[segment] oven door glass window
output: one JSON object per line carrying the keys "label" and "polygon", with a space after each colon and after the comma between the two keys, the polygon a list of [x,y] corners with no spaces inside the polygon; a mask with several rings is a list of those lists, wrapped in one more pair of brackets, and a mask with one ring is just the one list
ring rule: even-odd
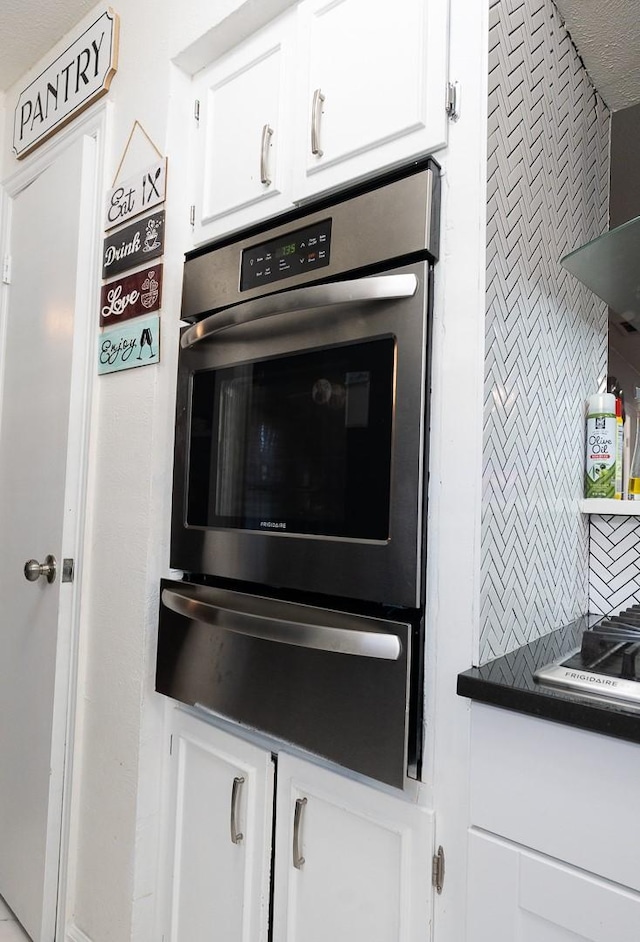
{"label": "oven door glass window", "polygon": [[388,540],[395,364],[395,339],[385,338],[193,373],[186,518],[189,526],[235,528],[377,540]]}

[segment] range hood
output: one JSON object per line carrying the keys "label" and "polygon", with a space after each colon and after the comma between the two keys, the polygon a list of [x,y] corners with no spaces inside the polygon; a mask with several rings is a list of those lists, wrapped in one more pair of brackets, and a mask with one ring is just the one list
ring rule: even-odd
{"label": "range hood", "polygon": [[597,295],[625,322],[640,324],[640,215],[624,224],[609,231],[562,258],[560,264]]}

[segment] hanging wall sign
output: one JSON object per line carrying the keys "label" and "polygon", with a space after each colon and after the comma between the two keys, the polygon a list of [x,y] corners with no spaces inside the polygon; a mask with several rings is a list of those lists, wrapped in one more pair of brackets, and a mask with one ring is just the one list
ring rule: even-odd
{"label": "hanging wall sign", "polygon": [[159,310],[161,305],[163,270],[162,263],[152,268],[140,271],[104,285],[101,290],[100,327],[110,327],[118,323]]}
{"label": "hanging wall sign", "polygon": [[20,94],[14,115],[13,148],[18,160],[24,157],[106,92],[117,69],[119,21],[117,15],[110,9],[103,14]]}
{"label": "hanging wall sign", "polygon": [[144,217],[109,236],[103,243],[103,278],[108,278],[127,270],[145,264],[164,253],[164,225],[165,215],[164,210],[152,215]]}
{"label": "hanging wall sign", "polygon": [[105,229],[108,230],[163,203],[165,199],[167,158],[162,158],[147,168],[133,175],[110,190],[107,195],[105,211]]}
{"label": "hanging wall sign", "polygon": [[159,362],[160,356],[160,316],[156,314],[147,318],[134,320],[105,331],[100,335],[98,345],[98,374],[104,374],[144,366]]}

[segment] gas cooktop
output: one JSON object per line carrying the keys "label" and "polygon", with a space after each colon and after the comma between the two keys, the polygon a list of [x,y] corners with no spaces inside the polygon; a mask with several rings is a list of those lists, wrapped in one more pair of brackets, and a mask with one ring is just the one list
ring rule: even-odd
{"label": "gas cooktop", "polygon": [[539,683],[563,688],[586,698],[614,702],[640,712],[640,605],[634,605],[620,614],[606,617],[584,631],[581,646],[562,658],[536,671],[533,678]]}

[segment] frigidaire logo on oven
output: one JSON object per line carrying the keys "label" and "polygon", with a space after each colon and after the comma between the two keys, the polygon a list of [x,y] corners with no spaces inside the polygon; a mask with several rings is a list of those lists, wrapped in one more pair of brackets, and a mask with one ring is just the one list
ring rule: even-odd
{"label": "frigidaire logo on oven", "polygon": [[286,522],[266,521],[260,521],[260,527],[263,528],[281,530],[285,530],[287,526]]}

